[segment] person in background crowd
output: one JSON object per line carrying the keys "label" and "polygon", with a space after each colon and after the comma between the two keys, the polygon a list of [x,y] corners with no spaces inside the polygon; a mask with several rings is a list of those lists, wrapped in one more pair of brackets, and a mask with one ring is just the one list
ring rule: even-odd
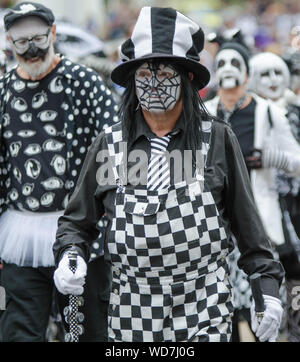
{"label": "person in background crowd", "polygon": [[[90,69],[55,54],[54,47],[56,32],[55,18],[51,10],[38,3],[26,2],[19,4],[5,15],[4,21],[8,39],[18,62],[17,68],[10,71],[0,81],[0,98],[1,106],[0,129],[0,167],[0,256],[3,261],[1,284],[7,291],[7,309],[3,314],[0,321],[0,341],[29,342],[41,342],[45,340],[52,300],[54,264],[52,248],[57,228],[57,220],[62,215],[72,193],[88,150],[92,142],[102,129],[117,122],[115,103],[110,91],[106,88],[98,74]],[[107,302],[111,278],[111,268],[101,257],[97,259],[97,270],[101,275],[101,283],[98,290],[86,291],[84,312],[86,319],[86,332],[82,339],[102,341],[106,340],[107,320]],[[90,316],[89,292],[97,294],[99,301]],[[87,286],[93,271],[93,266],[90,262],[88,267]]]}
{"label": "person in background crowd", "polygon": [[[204,34],[201,28],[189,18],[171,8],[143,7],[131,36],[121,47],[122,63],[112,72],[112,81],[126,88],[121,109],[121,123],[108,129],[97,137],[90,150],[76,188],[64,214],[60,219],[54,250],[57,266],[54,277],[57,288],[63,293],[72,293],[79,295],[83,292],[85,265],[89,258],[89,245],[95,236],[97,220],[106,212],[109,220],[105,251],[113,266],[113,283],[110,296],[109,319],[109,340],[133,342],[230,341],[232,311],[231,294],[226,257],[229,251],[228,235],[232,232],[237,235],[241,256],[239,265],[249,275],[260,272],[261,282],[258,292],[264,298],[265,308],[263,320],[259,324],[255,312],[252,317],[257,326],[256,334],[263,340],[276,341],[282,313],[278,292],[283,275],[282,265],[273,259],[270,244],[254,204],[247,172],[236,137],[226,123],[212,119],[205,110],[198,91],[209,83],[209,72],[198,60],[204,45]],[[186,164],[168,164],[165,151],[191,152]],[[68,251],[74,243],[79,253],[78,270],[72,275],[67,266]],[[108,153],[112,162],[108,164],[101,158]],[[189,165],[193,175],[189,179]],[[176,173],[183,169],[182,177]],[[138,165],[133,161],[142,158]]]}
{"label": "person in background crowd", "polygon": [[[285,239],[285,243],[277,247],[281,261],[285,269],[286,275],[287,303],[287,320],[288,340],[291,342],[300,342],[300,312],[295,310],[293,306],[293,289],[300,286],[300,230],[299,226],[300,218],[299,204],[300,178],[294,178],[287,175],[282,171],[278,171],[277,180],[277,188],[279,195],[279,200],[282,213],[282,222]],[[299,109],[300,99],[296,92],[299,90],[299,71],[300,67],[297,62],[300,58],[299,54],[292,52],[288,58],[290,63],[291,74],[285,61],[277,55],[263,52],[253,57],[250,61],[251,78],[250,83],[250,88],[255,92],[264,98],[272,100],[286,111],[286,115],[290,123],[292,132],[296,140],[300,143],[299,133],[300,115]]]}
{"label": "person in background crowd", "polygon": [[[247,91],[248,81],[250,52],[243,42],[240,31],[232,33],[232,38],[225,39],[219,34],[210,40],[217,42],[220,47],[215,59],[216,79],[219,85],[218,94],[214,99],[207,101],[205,105],[211,114],[225,120],[231,127],[239,142],[251,180],[255,202],[263,222],[264,227],[273,244],[278,245],[284,243],[285,239],[281,223],[282,215],[278,199],[278,194],[275,190],[276,170],[283,169],[289,173],[300,173],[299,156],[300,147],[292,136],[284,111],[274,105],[270,105],[267,101],[256,95]],[[251,299],[252,295],[247,276],[238,268],[237,263],[240,256],[237,247],[229,257],[229,262],[235,294],[236,320],[242,319],[247,320],[255,333],[255,327],[251,321]],[[234,339],[239,340],[237,328],[239,323],[235,323]],[[269,119],[272,114],[272,125]]]}

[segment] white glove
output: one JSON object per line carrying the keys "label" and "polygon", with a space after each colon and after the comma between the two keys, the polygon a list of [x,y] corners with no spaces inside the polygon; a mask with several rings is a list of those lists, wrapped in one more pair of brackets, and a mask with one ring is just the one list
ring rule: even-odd
{"label": "white glove", "polygon": [[69,263],[68,253],[66,252],[60,262],[54,274],[54,281],[57,288],[60,293],[64,295],[73,295],[77,296],[82,295],[84,291],[83,286],[85,283],[85,277],[87,273],[87,265],[82,257],[78,256],[77,259],[77,268],[75,274],[70,270]]}
{"label": "white glove", "polygon": [[264,315],[263,319],[259,323],[255,310],[254,300],[251,307],[251,323],[252,329],[255,334],[260,341],[261,342],[269,341],[270,342],[276,342],[283,314],[283,309],[281,305],[281,301],[273,296],[263,295],[265,307]]}
{"label": "white glove", "polygon": [[278,149],[264,149],[262,156],[262,168],[274,168],[285,171],[290,176],[296,176],[300,174],[300,158],[291,153],[287,151],[283,151]]}

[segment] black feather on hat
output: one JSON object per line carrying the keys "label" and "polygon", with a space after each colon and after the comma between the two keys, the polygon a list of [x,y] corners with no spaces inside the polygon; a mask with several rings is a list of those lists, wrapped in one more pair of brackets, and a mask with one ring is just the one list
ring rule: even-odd
{"label": "black feather on hat", "polygon": [[125,87],[133,71],[137,69],[141,64],[151,59],[169,59],[174,65],[176,64],[194,75],[193,81],[198,89],[204,88],[209,82],[210,78],[210,74],[206,67],[200,64],[200,58],[199,53],[204,49],[204,34],[201,28],[193,21],[174,9],[170,8],[143,7],[141,11],[131,37],[120,47],[120,55],[122,63],[113,70],[111,77],[115,83]]}

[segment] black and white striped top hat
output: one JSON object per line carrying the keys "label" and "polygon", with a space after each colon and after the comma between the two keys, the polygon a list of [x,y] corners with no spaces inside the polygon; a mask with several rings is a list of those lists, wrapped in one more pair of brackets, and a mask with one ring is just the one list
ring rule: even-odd
{"label": "black and white striped top hat", "polygon": [[176,64],[188,72],[192,72],[194,76],[193,83],[200,89],[204,88],[209,82],[210,78],[210,74],[206,67],[200,64],[200,58],[199,53],[204,49],[204,34],[201,28],[194,21],[172,8],[143,7],[141,11],[131,37],[120,48],[120,56],[122,63],[113,70],[111,77],[115,83],[125,87],[129,79],[140,65],[149,59],[170,59],[175,66]]}

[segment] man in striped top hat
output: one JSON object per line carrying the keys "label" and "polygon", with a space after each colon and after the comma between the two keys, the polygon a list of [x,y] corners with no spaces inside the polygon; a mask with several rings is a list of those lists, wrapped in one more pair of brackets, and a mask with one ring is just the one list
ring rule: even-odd
{"label": "man in striped top hat", "polygon": [[[81,258],[88,260],[88,247],[98,220],[105,212],[110,222],[106,235],[105,256],[112,263],[113,277],[110,299],[108,330],[110,341],[141,342],[230,341],[233,308],[231,300],[231,287],[226,258],[231,248],[228,235],[233,232],[237,237],[241,255],[239,265],[249,276],[259,273],[258,296],[268,295],[276,301],[283,274],[282,265],[273,259],[269,242],[254,204],[246,167],[237,141],[232,131],[225,123],[215,120],[207,113],[198,92],[209,83],[209,71],[201,64],[199,55],[204,47],[204,33],[196,23],[174,9],[143,7],[131,36],[121,47],[120,55],[123,61],[112,73],[112,80],[125,88],[119,124],[105,130],[94,142],[82,170],[79,182],[65,213],[60,219],[54,251],[58,268],[54,277],[57,288],[62,292],[81,289],[83,281],[75,275],[63,273],[64,251],[75,243]],[[268,299],[264,306],[264,317],[258,330],[266,340],[275,340],[282,313],[281,303],[270,303]]]}

